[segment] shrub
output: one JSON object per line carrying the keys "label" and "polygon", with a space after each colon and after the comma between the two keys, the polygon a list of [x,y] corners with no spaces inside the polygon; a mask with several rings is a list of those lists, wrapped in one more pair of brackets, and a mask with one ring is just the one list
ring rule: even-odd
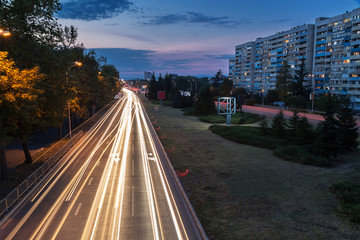
{"label": "shrub", "polygon": [[261,120],[259,124],[260,129],[259,134],[261,135],[265,135],[267,134],[268,124],[268,123],[265,116],[263,116],[265,115],[261,116]]}
{"label": "shrub", "polygon": [[238,113],[240,114],[235,114],[239,116],[239,118],[238,123],[241,124],[249,124],[257,122],[261,120],[261,116],[256,114],[246,113]]}
{"label": "shrub", "polygon": [[246,98],[245,105],[251,106],[255,106],[255,102],[256,103],[255,99],[247,99]]}
{"label": "shrub", "polygon": [[285,129],[287,127],[286,118],[285,120],[283,112],[284,111],[280,110],[277,115],[273,118],[271,126],[274,132],[275,136],[279,137],[283,137],[286,132]]}
{"label": "shrub", "polygon": [[291,146],[287,146],[274,150],[274,155],[279,157],[285,160],[307,165],[320,166],[328,166],[329,164],[328,160],[311,154],[306,146],[301,146],[289,145]]}
{"label": "shrub", "polygon": [[274,139],[273,137],[259,136],[260,129],[255,127],[232,126],[231,127],[215,125],[211,125],[209,129],[214,133],[219,135],[229,140],[240,143],[260,147],[271,149],[275,149],[285,144],[279,139]]}

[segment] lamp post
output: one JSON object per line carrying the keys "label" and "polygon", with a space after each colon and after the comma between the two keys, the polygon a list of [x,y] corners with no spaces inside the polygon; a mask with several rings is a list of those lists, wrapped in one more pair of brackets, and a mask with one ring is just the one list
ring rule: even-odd
{"label": "lamp post", "polygon": [[[69,98],[67,102],[68,108],[68,113],[69,129],[69,137],[71,140],[72,136],[72,132],[71,121],[70,104],[70,102]],[[77,61],[75,61],[73,65],[69,67],[67,71],[66,72],[66,80],[67,84],[69,84],[68,73],[73,67],[80,66],[78,67],[82,66],[82,63]]]}
{"label": "lamp post", "polygon": [[10,32],[6,30],[0,29],[0,36],[2,36],[7,37],[11,35],[11,33]]}
{"label": "lamp post", "polygon": [[312,82],[312,91],[313,89],[312,94],[312,98],[311,96],[312,104],[312,114],[314,110],[314,105],[315,91],[315,79],[313,74],[309,75],[311,76]]}

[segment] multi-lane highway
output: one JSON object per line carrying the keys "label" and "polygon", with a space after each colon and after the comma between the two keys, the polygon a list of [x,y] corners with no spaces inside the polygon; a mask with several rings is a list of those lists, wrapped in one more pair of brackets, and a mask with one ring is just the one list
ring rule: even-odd
{"label": "multi-lane highway", "polygon": [[128,90],[124,90],[123,95],[93,128],[60,160],[55,168],[8,214],[0,221],[0,239],[206,239],[206,236],[183,190],[147,116],[136,94]]}

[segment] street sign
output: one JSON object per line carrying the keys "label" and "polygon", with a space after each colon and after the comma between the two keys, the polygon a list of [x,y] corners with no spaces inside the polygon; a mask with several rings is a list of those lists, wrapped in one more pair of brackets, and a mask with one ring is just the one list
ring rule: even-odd
{"label": "street sign", "polygon": [[166,95],[165,92],[166,91],[158,91],[157,94],[157,99],[160,100],[165,100]]}
{"label": "street sign", "polygon": [[236,112],[236,98],[232,97],[220,97],[218,100],[218,114],[220,115],[224,115],[235,114]]}
{"label": "street sign", "polygon": [[217,105],[219,115],[226,115],[226,124],[227,126],[231,125],[231,115],[236,113],[236,98],[232,97],[222,97],[218,99],[218,107]]}

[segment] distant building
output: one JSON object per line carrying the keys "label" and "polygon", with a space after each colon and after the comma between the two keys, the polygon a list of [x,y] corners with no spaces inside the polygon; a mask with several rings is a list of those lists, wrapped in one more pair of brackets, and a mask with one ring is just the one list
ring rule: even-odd
{"label": "distant building", "polygon": [[291,68],[295,70],[303,57],[306,61],[306,69],[310,75],[306,79],[308,85],[314,86],[314,91],[317,93],[329,92],[333,94],[349,96],[353,105],[356,109],[360,110],[360,8],[340,15],[328,18],[320,17],[315,20],[315,24],[309,24],[292,28],[292,29],[274,34],[270,36],[256,39],[255,41],[242,44],[235,47],[235,61],[232,57],[229,61],[229,75],[234,79],[236,87],[243,87],[248,90],[257,92],[264,91],[275,88],[279,70],[286,58]]}
{"label": "distant building", "polygon": [[152,73],[150,72],[144,72],[144,79],[148,81],[150,81],[152,76]]}
{"label": "distant building", "polygon": [[235,58],[230,58],[229,61],[229,79],[233,81],[234,81],[235,71]]}
{"label": "distant building", "polygon": [[244,88],[251,91],[265,91],[275,88],[276,84],[277,75],[282,64],[285,59],[287,60],[292,69],[296,69],[303,58],[306,62],[306,68],[310,75],[312,74],[313,52],[314,26],[315,25],[309,24],[290,29],[264,38],[259,38],[255,41],[236,46],[235,51],[235,69],[234,74],[235,86]]}

